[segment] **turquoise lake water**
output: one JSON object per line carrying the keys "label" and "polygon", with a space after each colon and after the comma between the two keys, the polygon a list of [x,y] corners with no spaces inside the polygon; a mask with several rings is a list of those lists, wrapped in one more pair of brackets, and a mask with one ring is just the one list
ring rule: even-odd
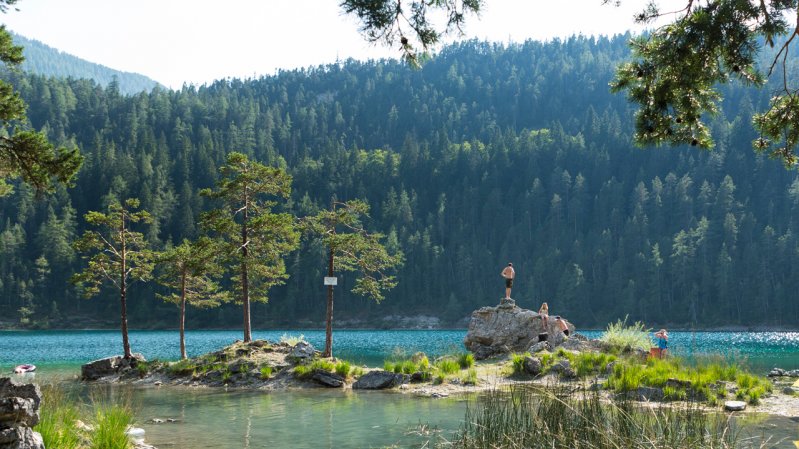
{"label": "turquoise lake water", "polygon": [[[138,425],[146,430],[147,441],[161,449],[222,448],[334,448],[425,447],[425,442],[450,437],[461,425],[470,397],[454,397],[441,399],[417,398],[398,393],[317,390],[268,393],[260,392],[148,387],[132,389]],[[40,367],[35,379],[44,380],[57,377],[75,378],[81,363],[121,352],[121,338],[118,331],[0,331],[0,372],[8,372],[19,363],[34,363]],[[799,332],[672,332],[670,342],[672,352],[686,356],[705,355],[732,357],[756,372],[764,373],[774,366],[790,369],[799,368]],[[334,352],[337,357],[370,366],[380,366],[385,358],[398,351],[408,354],[421,351],[433,356],[463,351],[464,330],[343,330],[334,332]],[[130,335],[132,349],[151,359],[178,359],[178,331],[132,331]],[[772,447],[794,448],[792,440],[799,439],[799,425],[791,418],[767,417],[752,427],[756,433],[772,437]],[[186,334],[189,355],[196,355],[219,349],[242,337],[240,331],[191,331]],[[323,346],[324,332],[316,330],[256,331],[252,337],[278,341],[282,335],[302,336],[318,348]],[[175,423],[153,424],[152,418],[175,419]],[[588,337],[597,338],[601,332],[584,332]]]}
{"label": "turquoise lake water", "polygon": [[[75,367],[85,362],[121,352],[121,337],[119,331],[0,331],[0,372],[22,363],[33,363],[45,369],[49,367]],[[710,355],[734,358],[757,372],[764,373],[776,366],[788,369],[799,369],[799,332],[671,332],[670,347],[673,353],[685,356]],[[334,332],[334,354],[339,358],[370,366],[381,366],[384,359],[397,350],[410,354],[421,350],[431,356],[464,351],[462,343],[466,330],[340,330]],[[141,353],[148,359],[176,360],[179,356],[178,331],[131,331],[130,338],[132,351]],[[243,337],[239,331],[188,331],[186,339],[189,356],[198,355],[219,349]],[[296,330],[292,331],[253,331],[253,338],[277,341],[284,335],[293,336],[304,335],[305,339],[319,349],[324,345],[324,330]],[[591,338],[598,338],[602,333],[598,331],[581,332]]]}

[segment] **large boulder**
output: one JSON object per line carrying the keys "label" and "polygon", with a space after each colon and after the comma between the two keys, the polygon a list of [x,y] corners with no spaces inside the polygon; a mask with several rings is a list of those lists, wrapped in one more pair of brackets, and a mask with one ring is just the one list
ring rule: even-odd
{"label": "large boulder", "polygon": [[[538,313],[530,310],[519,308],[514,302],[506,300],[496,307],[484,307],[473,312],[471,318],[464,344],[475,356],[479,360],[512,352],[523,352],[535,344],[545,339],[549,343],[549,348],[555,348],[568,339],[557,325],[553,316],[549,317],[547,326],[544,326],[542,318]],[[565,319],[571,335],[575,333],[575,327]]]}
{"label": "large boulder", "polygon": [[12,427],[10,428],[0,429],[0,449],[45,449],[42,437],[38,432],[34,432],[30,427]]}
{"label": "large boulder", "polygon": [[367,389],[371,390],[392,388],[405,382],[405,376],[401,374],[380,370],[370,371],[359,378],[352,386],[353,389]]}
{"label": "large boulder", "polygon": [[115,375],[128,370],[136,368],[139,363],[147,361],[142,354],[135,353],[129,359],[119,355],[92,361],[81,366],[81,376],[83,380],[97,380],[109,376]]}

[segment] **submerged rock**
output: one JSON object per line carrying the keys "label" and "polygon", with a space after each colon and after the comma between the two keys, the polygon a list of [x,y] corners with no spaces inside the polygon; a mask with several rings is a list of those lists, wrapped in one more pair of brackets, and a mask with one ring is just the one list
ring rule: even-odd
{"label": "submerged rock", "polygon": [[372,371],[361,376],[352,386],[353,389],[383,389],[392,388],[405,382],[405,375],[380,370],[376,371]]}
{"label": "submerged rock", "polygon": [[[554,317],[550,316],[546,326],[538,313],[517,307],[513,301],[507,301],[495,307],[484,307],[473,312],[464,344],[475,356],[479,360],[512,352],[523,352],[540,342],[547,342],[549,348],[555,348],[568,339],[556,324]],[[570,333],[574,335],[575,327],[565,319]]]}

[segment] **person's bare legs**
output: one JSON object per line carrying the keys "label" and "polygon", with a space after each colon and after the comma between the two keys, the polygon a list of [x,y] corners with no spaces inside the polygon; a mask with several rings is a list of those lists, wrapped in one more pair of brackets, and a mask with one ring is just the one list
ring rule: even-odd
{"label": "person's bare legs", "polygon": [[511,288],[509,287],[507,287],[506,290],[506,294],[505,299],[510,299]]}

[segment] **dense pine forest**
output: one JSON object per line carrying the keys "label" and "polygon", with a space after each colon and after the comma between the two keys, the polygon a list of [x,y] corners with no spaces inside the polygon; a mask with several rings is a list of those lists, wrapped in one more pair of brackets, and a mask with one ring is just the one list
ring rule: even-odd
{"label": "dense pine forest", "polygon": [[[799,179],[796,172],[752,151],[751,110],[765,104],[770,92],[734,85],[724,86],[726,101],[712,128],[718,144],[712,152],[686,148],[639,149],[631,145],[632,111],[625,98],[607,90],[616,65],[628,55],[627,36],[599,39],[579,37],[506,46],[472,41],[447,47],[418,71],[394,61],[344,62],[250,80],[230,80],[174,91],[158,88],[126,97],[114,81],[104,88],[88,80],[51,78],[32,74],[9,75],[29,105],[28,114],[32,126],[45,129],[53,142],[80,147],[86,159],[74,187],[40,198],[22,184],[0,203],[0,315],[7,326],[112,326],[118,321],[118,301],[112,290],[87,301],[67,281],[82,265],[70,244],[85,230],[84,213],[104,209],[111,199],[137,198],[156,220],[140,229],[156,249],[200,234],[199,214],[212,206],[198,190],[214,186],[227,154],[235,150],[263,163],[286,168],[293,176],[292,196],[285,209],[299,216],[309,216],[336,199],[364,198],[372,208],[368,228],[385,233],[387,247],[404,251],[405,263],[396,271],[398,284],[380,305],[349,293],[353,280],[345,274],[336,289],[336,320],[381,327],[395,325],[397,316],[429,315],[441,318],[443,326],[463,326],[472,309],[496,304],[505,291],[499,271],[511,260],[518,276],[512,293],[520,307],[533,308],[547,300],[552,314],[565,315],[579,327],[599,327],[624,316],[653,325],[693,328],[724,326],[787,326],[799,324]],[[253,308],[253,327],[320,327],[325,314],[325,250],[316,242],[306,240],[287,260],[288,282],[270,291],[270,302]],[[177,309],[157,299],[155,283],[138,283],[129,290],[129,321],[132,328],[177,327]],[[189,310],[188,327],[239,327],[242,311],[230,305],[210,310]]]}

